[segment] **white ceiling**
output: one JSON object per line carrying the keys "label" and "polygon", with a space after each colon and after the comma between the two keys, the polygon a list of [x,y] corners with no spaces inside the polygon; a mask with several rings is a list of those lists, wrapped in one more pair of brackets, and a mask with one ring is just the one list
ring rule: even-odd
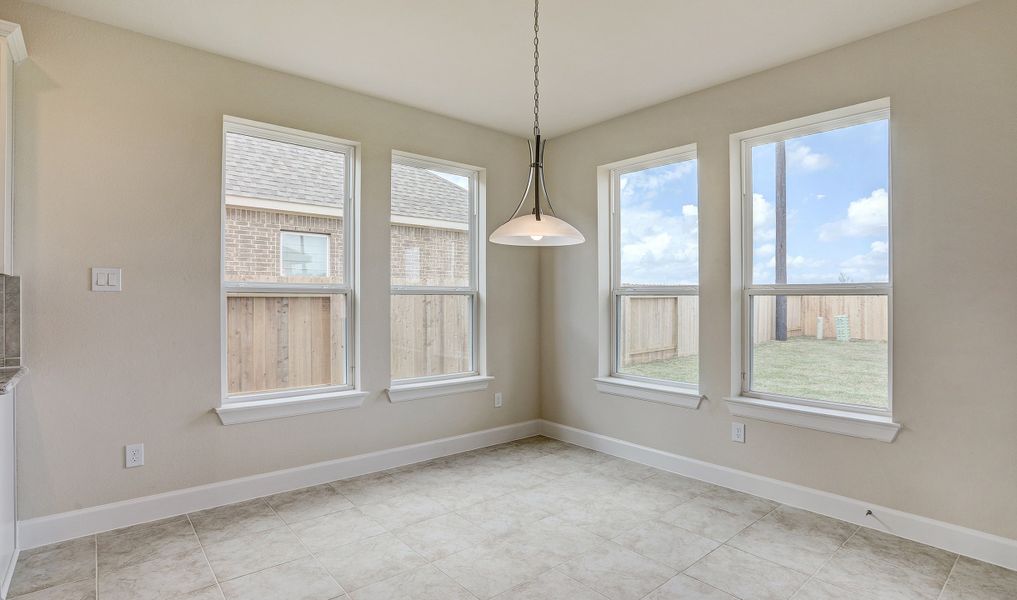
{"label": "white ceiling", "polygon": [[[178,43],[521,135],[528,135],[532,121],[532,1],[523,0],[33,0],[42,5]],[[828,49],[975,1],[967,0],[546,0],[541,4],[541,119],[543,134],[552,136]]]}

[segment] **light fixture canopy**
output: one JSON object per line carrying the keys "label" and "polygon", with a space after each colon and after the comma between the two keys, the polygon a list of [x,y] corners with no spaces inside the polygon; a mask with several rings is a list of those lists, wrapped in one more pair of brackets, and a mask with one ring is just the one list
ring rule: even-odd
{"label": "light fixture canopy", "polygon": [[[531,160],[527,184],[517,207],[507,222],[498,227],[489,238],[492,243],[520,246],[562,246],[582,243],[586,240],[580,231],[556,215],[550,201],[544,180],[543,158],[546,141],[541,139],[539,118],[539,0],[534,0],[534,120],[533,131],[535,139],[533,145],[528,141]],[[533,208],[529,213],[519,214],[533,190]],[[547,206],[547,214],[541,205],[541,193]]]}

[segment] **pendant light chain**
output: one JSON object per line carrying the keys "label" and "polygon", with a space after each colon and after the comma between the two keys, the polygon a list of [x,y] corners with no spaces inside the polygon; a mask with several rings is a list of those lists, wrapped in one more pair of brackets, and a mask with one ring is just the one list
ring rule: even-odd
{"label": "pendant light chain", "polygon": [[539,0],[535,0],[534,17],[534,38],[533,42],[534,46],[534,109],[534,119],[533,132],[535,137],[540,135],[539,116]]}

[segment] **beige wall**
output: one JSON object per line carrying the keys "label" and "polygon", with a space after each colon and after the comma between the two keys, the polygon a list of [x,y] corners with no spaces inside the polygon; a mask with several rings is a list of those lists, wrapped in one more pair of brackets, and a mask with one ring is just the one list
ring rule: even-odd
{"label": "beige wall", "polygon": [[[17,198],[16,271],[24,276],[24,358],[32,373],[17,390],[21,518],[28,518],[518,422],[538,416],[535,309],[537,304],[537,250],[489,246],[488,269],[499,274],[488,285],[489,367],[496,380],[488,392],[505,391],[505,408],[494,409],[490,393],[477,393],[392,405],[383,394],[389,374],[389,320],[388,289],[390,152],[395,149],[487,167],[489,230],[513,208],[527,158],[523,140],[475,126],[28,5],[0,1],[0,17],[23,25],[31,57],[17,69],[15,194]],[[362,142],[362,378],[371,395],[361,409],[225,427],[211,411],[219,403],[219,240],[222,115],[234,115]],[[118,295],[88,292],[90,266],[122,266],[125,290]],[[123,444],[145,442],[146,467],[123,469]],[[336,60],[354,60],[370,48]]]}
{"label": "beige wall", "polygon": [[[546,159],[557,210],[587,235],[588,244],[541,252],[542,344],[542,413],[546,419],[699,459],[864,500],[1009,537],[1017,537],[1017,434],[1017,396],[1012,378],[1017,357],[1017,111],[1017,1],[988,1],[603,123],[556,140]],[[896,442],[888,444],[755,421],[747,421],[747,444],[729,442],[731,418],[721,398],[731,392],[731,297],[729,209],[729,134],[886,96],[892,97],[892,159],[894,262],[894,416],[905,426]],[[597,165],[694,142],[699,148],[702,323],[701,328],[702,390],[710,399],[697,411],[598,394],[591,379],[598,374]],[[695,60],[694,53],[675,60]]]}

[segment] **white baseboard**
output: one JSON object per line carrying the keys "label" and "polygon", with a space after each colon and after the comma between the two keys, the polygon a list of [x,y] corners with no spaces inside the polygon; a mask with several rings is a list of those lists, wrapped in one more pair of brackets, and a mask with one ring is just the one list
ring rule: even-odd
{"label": "white baseboard", "polygon": [[539,429],[539,421],[533,420],[495,428],[319,463],[179,490],[21,521],[18,525],[20,548],[26,549],[205,509],[393,468],[536,435]]}
{"label": "white baseboard", "polygon": [[17,547],[14,552],[4,573],[2,583],[2,587],[0,587],[0,598],[5,599],[8,597],[9,588],[11,583],[16,565],[19,557],[20,551]]}
{"label": "white baseboard", "polygon": [[[546,436],[589,448],[608,454],[765,498],[778,502],[892,534],[1017,571],[1017,540],[1011,539],[814,489],[678,455],[548,421],[540,421],[540,433]],[[872,516],[865,514],[871,510]]]}

